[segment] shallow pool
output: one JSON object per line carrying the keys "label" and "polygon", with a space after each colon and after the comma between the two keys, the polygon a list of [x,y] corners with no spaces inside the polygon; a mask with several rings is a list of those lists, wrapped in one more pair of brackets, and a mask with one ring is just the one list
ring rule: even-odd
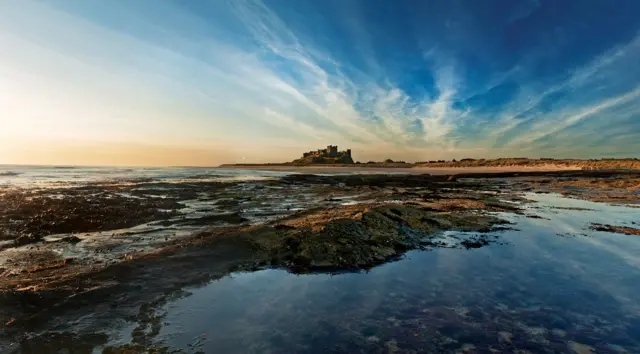
{"label": "shallow pool", "polygon": [[[567,199],[554,195],[529,194],[528,198],[536,200],[526,211],[542,218],[505,215],[516,224],[517,231],[502,231],[500,235],[505,243],[471,250],[443,249],[409,252],[403,260],[377,267],[367,273],[296,275],[278,270],[234,274],[201,287],[187,289],[182,297],[156,310],[159,330],[143,339],[147,344],[166,345],[189,352],[222,353],[281,353],[470,352],[597,353],[640,353],[640,237],[606,233],[588,230],[591,222],[631,226],[640,221],[640,209]],[[138,330],[147,330],[151,324],[138,323]]]}

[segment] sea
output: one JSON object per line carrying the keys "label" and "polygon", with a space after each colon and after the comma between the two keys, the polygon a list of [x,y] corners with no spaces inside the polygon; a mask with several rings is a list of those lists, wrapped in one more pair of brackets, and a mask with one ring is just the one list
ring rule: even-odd
{"label": "sea", "polygon": [[294,172],[263,171],[208,167],[97,167],[75,166],[49,166],[27,165],[0,165],[0,187],[40,188],[81,185],[92,183],[114,182],[112,183],[144,181],[165,182],[182,182],[191,180],[208,181],[238,181],[280,177]]}

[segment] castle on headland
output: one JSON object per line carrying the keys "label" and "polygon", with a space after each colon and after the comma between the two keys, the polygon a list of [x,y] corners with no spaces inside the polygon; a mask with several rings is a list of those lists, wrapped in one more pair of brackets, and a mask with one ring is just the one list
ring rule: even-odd
{"label": "castle on headland", "polygon": [[319,149],[316,151],[312,151],[303,153],[303,158],[312,157],[324,157],[335,158],[341,155],[345,155],[351,158],[351,151],[352,150],[348,149],[342,152],[338,152],[338,147],[336,146],[328,145],[326,149]]}
{"label": "castle on headland", "polygon": [[338,146],[328,145],[326,149],[319,149],[315,151],[304,152],[302,158],[293,161],[293,163],[304,164],[314,163],[319,164],[330,164],[335,163],[350,164],[354,163],[352,158],[350,149],[343,151],[338,151]]}

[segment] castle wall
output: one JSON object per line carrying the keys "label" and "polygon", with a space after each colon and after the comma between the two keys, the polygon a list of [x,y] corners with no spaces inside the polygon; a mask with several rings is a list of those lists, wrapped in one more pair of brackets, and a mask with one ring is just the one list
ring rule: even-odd
{"label": "castle wall", "polygon": [[337,146],[328,145],[326,150],[329,157],[336,157],[338,153],[338,151]]}

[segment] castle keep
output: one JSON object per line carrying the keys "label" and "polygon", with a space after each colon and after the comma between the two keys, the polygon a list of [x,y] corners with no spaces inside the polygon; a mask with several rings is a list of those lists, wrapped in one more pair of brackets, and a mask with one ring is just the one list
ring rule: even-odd
{"label": "castle keep", "polygon": [[345,155],[346,156],[351,157],[351,151],[352,150],[348,149],[342,152],[338,152],[338,146],[328,145],[326,149],[319,149],[316,151],[312,151],[303,153],[303,158],[312,157],[322,157],[335,158],[341,155]]}

